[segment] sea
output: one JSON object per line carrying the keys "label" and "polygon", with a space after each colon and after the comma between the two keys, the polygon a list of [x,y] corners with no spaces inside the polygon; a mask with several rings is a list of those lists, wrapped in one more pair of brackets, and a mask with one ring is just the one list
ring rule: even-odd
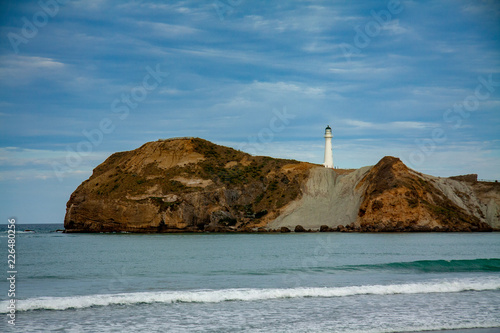
{"label": "sea", "polygon": [[[8,261],[9,239],[6,225],[0,226],[0,251],[4,278],[0,282],[0,332],[417,332],[432,331],[473,332],[500,332],[500,233],[299,233],[277,234],[130,234],[126,233],[66,234],[56,230],[64,228],[61,224],[19,225],[15,237],[15,274],[9,273]],[[14,286],[16,296],[10,297],[8,290]],[[15,300],[15,310],[9,309],[11,300]],[[14,285],[7,279],[14,274]]]}

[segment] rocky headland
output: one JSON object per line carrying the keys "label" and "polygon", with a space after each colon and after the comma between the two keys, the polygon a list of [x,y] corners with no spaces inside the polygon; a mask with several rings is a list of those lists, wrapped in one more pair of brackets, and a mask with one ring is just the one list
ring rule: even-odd
{"label": "rocky headland", "polygon": [[75,190],[68,201],[64,224],[66,232],[142,232],[146,233],[181,232],[265,232],[346,231],[379,232],[440,231],[490,231],[500,229],[500,183],[479,182],[476,175],[443,178],[422,174],[407,167],[398,158],[386,156],[375,165],[353,170],[327,169],[320,165],[296,161],[251,155],[198,138],[179,138],[150,142],[132,151],[115,153],[94,169],[92,176]]}

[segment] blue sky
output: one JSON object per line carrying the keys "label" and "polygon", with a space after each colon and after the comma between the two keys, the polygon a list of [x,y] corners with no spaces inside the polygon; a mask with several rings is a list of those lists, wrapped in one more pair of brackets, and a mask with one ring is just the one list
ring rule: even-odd
{"label": "blue sky", "polygon": [[265,1],[235,0],[161,1],[62,0],[18,1],[2,1],[0,12],[0,205],[2,223],[14,215],[20,223],[62,223],[67,200],[74,189],[91,175],[92,169],[114,152],[134,149],[149,141],[177,136],[195,136],[252,153],[323,163],[324,127],[328,124],[333,128],[334,163],[339,167],[352,168],[375,164],[385,155],[399,156],[408,166],[424,173],[440,176],[474,173],[485,179],[500,179],[500,3],[496,1],[396,1]]}

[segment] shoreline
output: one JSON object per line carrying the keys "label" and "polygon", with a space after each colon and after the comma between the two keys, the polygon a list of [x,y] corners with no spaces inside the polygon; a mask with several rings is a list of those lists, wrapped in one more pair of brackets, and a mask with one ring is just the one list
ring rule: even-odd
{"label": "shoreline", "polygon": [[161,231],[94,231],[65,229],[61,232],[69,234],[297,234],[320,233],[339,233],[343,234],[347,233],[368,234],[422,234],[426,233],[439,234],[456,234],[460,233],[465,234],[488,233],[496,233],[500,232],[500,229],[469,231],[455,231],[433,230],[423,230],[419,231],[415,230],[407,231],[374,231],[352,230],[341,230],[343,231],[333,230],[324,231],[318,230],[295,231],[291,230],[287,231],[275,230],[258,230],[254,231],[244,230],[235,230],[213,231],[201,230],[197,231],[189,230]]}

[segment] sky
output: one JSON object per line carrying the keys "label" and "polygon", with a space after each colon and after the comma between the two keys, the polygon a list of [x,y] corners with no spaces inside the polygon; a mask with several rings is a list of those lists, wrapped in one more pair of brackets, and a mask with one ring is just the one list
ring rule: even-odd
{"label": "sky", "polygon": [[324,128],[332,126],[334,164],[341,168],[356,168],[375,164],[386,155],[399,157],[407,166],[423,173],[444,177],[477,172],[480,179],[500,180],[500,3],[494,0],[374,1],[291,0],[287,1],[211,0],[158,1],[66,0],[17,1],[0,1],[0,224],[15,216],[18,223],[63,223],[67,200],[77,186],[91,175],[93,169],[114,152],[136,149],[144,143],[162,138],[191,136],[205,139],[253,154],[294,159],[322,164],[324,151]]}

